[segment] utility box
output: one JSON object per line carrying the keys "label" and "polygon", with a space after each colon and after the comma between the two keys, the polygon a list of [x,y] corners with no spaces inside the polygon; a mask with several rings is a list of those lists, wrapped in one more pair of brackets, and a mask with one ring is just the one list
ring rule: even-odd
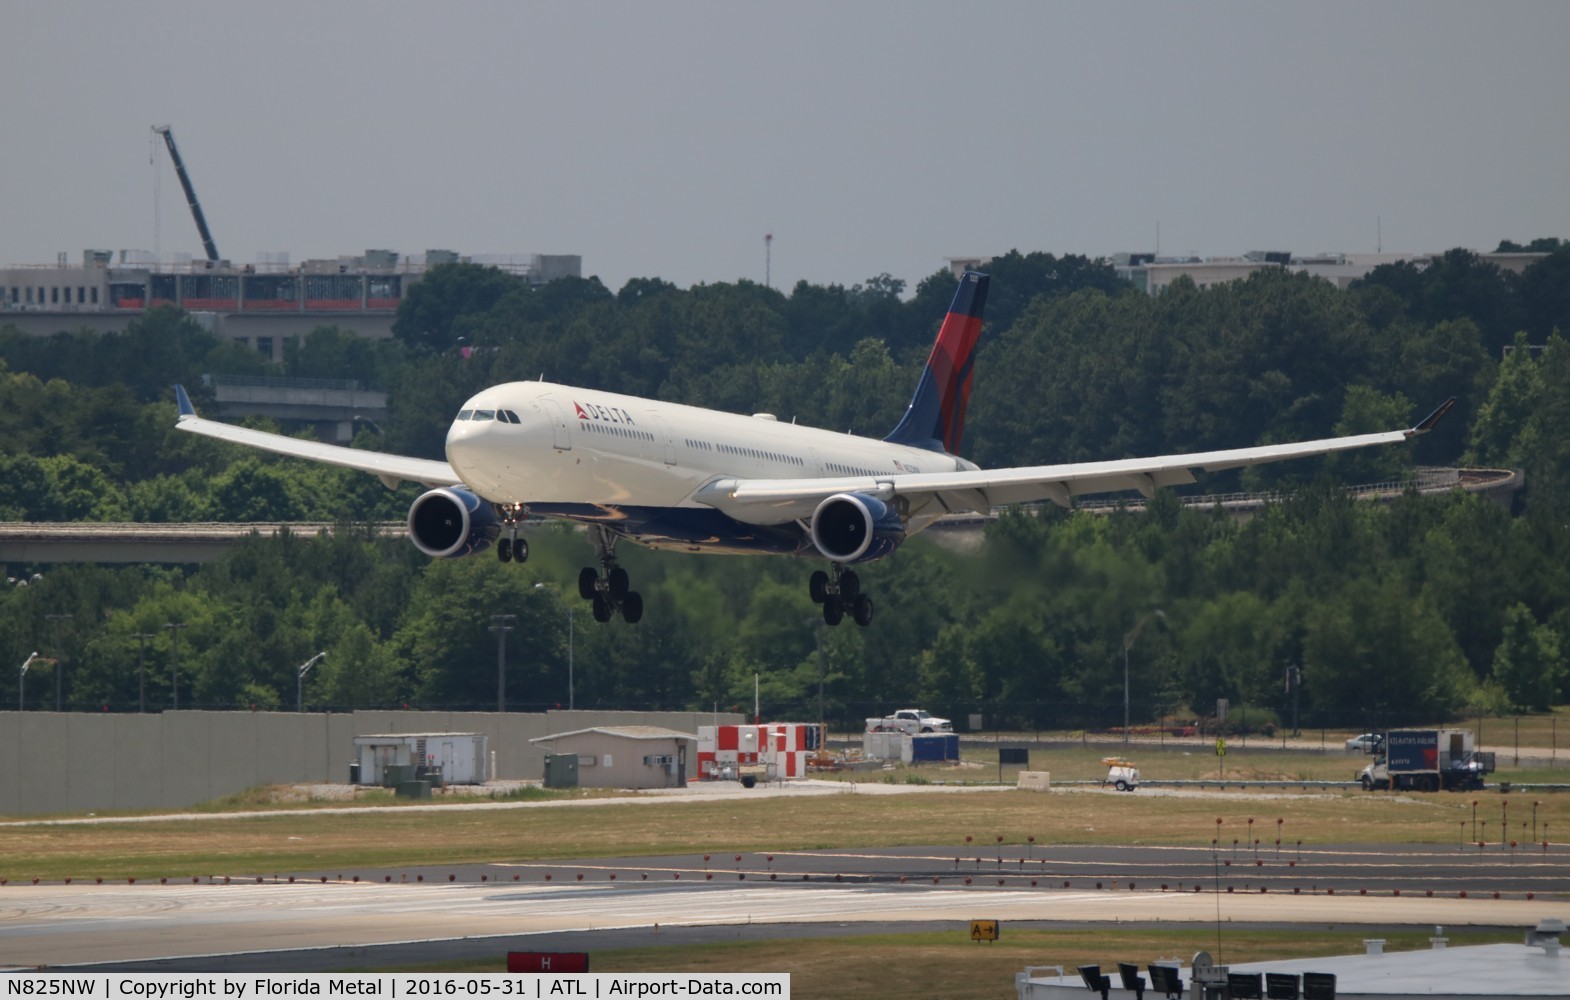
{"label": "utility box", "polygon": [[431,796],[431,785],[428,781],[420,780],[410,780],[397,783],[394,797],[404,799],[429,800]]}
{"label": "utility box", "polygon": [[386,772],[390,768],[409,768],[409,773],[395,771],[400,780],[422,779],[438,786],[446,784],[480,784],[484,782],[487,753],[487,736],[477,733],[408,733],[404,734],[374,734],[354,737],[359,766],[359,783],[369,785],[390,785],[394,783]]}
{"label": "utility box", "polygon": [[578,788],[578,754],[548,754],[544,754],[544,788]]}
{"label": "utility box", "polygon": [[401,784],[415,779],[415,767],[411,764],[386,764],[381,769],[381,780],[378,784],[390,788],[396,788]]}

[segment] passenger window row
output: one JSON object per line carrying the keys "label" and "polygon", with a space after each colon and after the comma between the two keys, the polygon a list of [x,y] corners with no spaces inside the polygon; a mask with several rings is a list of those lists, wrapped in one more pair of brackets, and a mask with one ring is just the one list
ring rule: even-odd
{"label": "passenger window row", "polygon": [[863,476],[892,475],[892,472],[878,472],[871,470],[852,467],[836,463],[827,463],[826,467],[828,471],[840,475]]}
{"label": "passenger window row", "polygon": [[652,433],[619,425],[590,422],[581,422],[580,427],[586,431],[652,442],[656,440]]}

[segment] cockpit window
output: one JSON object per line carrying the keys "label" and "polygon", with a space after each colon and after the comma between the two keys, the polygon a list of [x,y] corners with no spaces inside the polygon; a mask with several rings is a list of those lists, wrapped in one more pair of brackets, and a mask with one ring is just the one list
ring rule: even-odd
{"label": "cockpit window", "polygon": [[472,415],[472,420],[481,421],[493,420],[495,417],[495,411],[491,410],[476,409]]}
{"label": "cockpit window", "polygon": [[505,418],[509,423],[516,424],[520,424],[521,420],[515,412],[510,410],[505,410],[503,411],[499,411],[499,414],[505,414]]}
{"label": "cockpit window", "polygon": [[469,420],[473,411],[468,409],[464,409],[459,412],[456,419],[460,421],[465,421]]}

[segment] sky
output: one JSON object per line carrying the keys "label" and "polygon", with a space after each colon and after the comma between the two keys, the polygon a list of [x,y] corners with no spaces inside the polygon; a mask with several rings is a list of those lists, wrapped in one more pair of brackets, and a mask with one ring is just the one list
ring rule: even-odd
{"label": "sky", "polygon": [[913,286],[953,257],[1036,250],[1097,256],[1132,250],[1223,256],[1259,249],[1311,252],[1431,251],[1570,234],[1570,2],[1358,2],[931,2],[924,0],[745,2],[214,2],[56,0],[9,5],[0,18],[0,80],[7,151],[0,159],[0,265],[48,263],[90,247],[202,254],[167,153],[152,147],[150,125],[171,124],[222,255],[238,264],[285,252],[293,262],[365,251],[574,254],[613,291],[633,277],[660,277],[681,286],[738,280],[855,284],[885,272]]}

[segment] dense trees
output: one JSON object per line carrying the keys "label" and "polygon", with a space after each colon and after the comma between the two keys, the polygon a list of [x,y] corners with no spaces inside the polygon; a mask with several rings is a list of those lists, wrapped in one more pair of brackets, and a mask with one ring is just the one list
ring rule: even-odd
{"label": "dense trees", "polygon": [[[1351,291],[1279,271],[1203,291],[1182,281],[1154,300],[1120,285],[1105,266],[1078,257],[1012,253],[997,260],[966,451],[984,465],[1083,460],[1233,446],[1400,426],[1451,394],[1463,402],[1436,434],[1401,448],[1212,478],[1201,489],[1284,486],[1297,494],[1243,523],[1160,496],[1146,514],[1013,513],[992,526],[979,556],[920,540],[862,574],[881,601],[872,629],[823,629],[796,560],[625,554],[649,606],[638,628],[595,626],[572,590],[589,547],[571,530],[540,529],[529,565],[504,569],[488,558],[430,563],[407,545],[373,541],[353,524],[402,516],[415,490],[387,491],[373,477],[262,456],[174,431],[169,381],[199,386],[202,373],[275,371],[255,354],[221,344],[176,310],[152,311],[121,337],[78,331],[40,339],[0,329],[0,516],[10,520],[338,520],[336,537],[252,541],[207,567],[14,567],[0,598],[0,650],[52,652],[58,613],[65,699],[74,708],[134,708],[143,683],[150,707],[168,705],[176,682],[182,705],[291,707],[295,667],[322,649],[329,655],[305,683],[309,706],[492,706],[496,699],[494,613],[518,616],[508,647],[509,706],[748,707],[756,676],[770,715],[816,716],[820,678],[829,715],[846,720],[901,701],[1012,724],[1099,725],[1121,721],[1125,648],[1135,720],[1206,709],[1219,697],[1263,715],[1284,710],[1283,671],[1301,667],[1304,719],[1372,726],[1479,708],[1539,708],[1570,696],[1570,345],[1557,333],[1570,325],[1570,248],[1556,244],[1518,279],[1458,250],[1425,270],[1383,267]],[[888,274],[851,287],[799,285],[788,294],[747,282],[682,288],[641,278],[613,293],[591,278],[533,287],[494,271],[460,265],[438,269],[411,290],[391,342],[370,343],[328,326],[287,345],[281,375],[369,380],[390,390],[393,416],[358,444],[434,457],[457,404],[487,383],[537,376],[879,435],[897,421],[955,284],[946,271],[920,281],[911,300]],[[1398,478],[1405,465],[1462,461],[1526,469],[1528,487],[1515,512],[1476,497],[1406,498],[1388,509],[1353,504],[1338,484]],[[29,705],[53,704],[49,666],[30,673]],[[0,699],[18,697],[15,671],[0,674]]]}

